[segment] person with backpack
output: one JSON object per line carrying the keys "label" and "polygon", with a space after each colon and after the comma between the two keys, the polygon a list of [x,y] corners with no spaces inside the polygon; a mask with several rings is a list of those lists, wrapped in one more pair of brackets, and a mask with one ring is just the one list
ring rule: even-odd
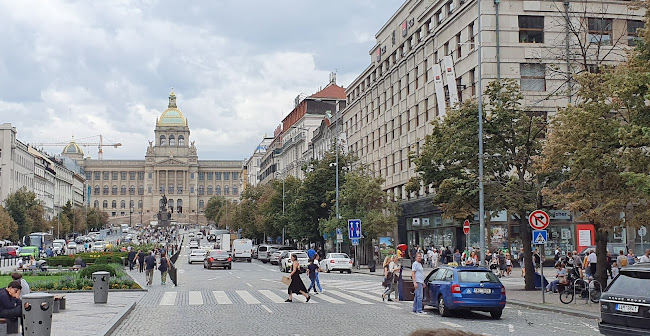
{"label": "person with backpack", "polygon": [[619,269],[628,265],[628,261],[626,255],[625,257],[624,252],[623,250],[619,250],[619,254],[617,257],[616,262]]}

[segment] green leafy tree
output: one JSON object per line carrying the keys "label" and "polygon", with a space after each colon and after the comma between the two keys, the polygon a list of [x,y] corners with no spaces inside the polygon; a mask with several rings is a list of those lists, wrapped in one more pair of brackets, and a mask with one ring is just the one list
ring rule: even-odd
{"label": "green leafy tree", "polygon": [[32,233],[35,228],[40,230],[40,227],[45,225],[45,221],[43,217],[44,211],[41,205],[37,199],[35,193],[23,188],[9,195],[5,201],[5,208],[17,225],[17,234],[19,238]]}
{"label": "green leafy tree", "polygon": [[104,227],[108,224],[108,220],[109,218],[107,213],[96,208],[88,209],[86,219],[86,228],[89,230],[95,231],[100,229]]}
{"label": "green leafy tree", "polygon": [[347,225],[343,219],[360,219],[362,223],[363,234],[367,239],[364,240],[367,245],[371,245],[372,239],[393,230],[397,222],[397,218],[398,210],[397,203],[390,199],[387,194],[382,188],[384,179],[380,177],[375,177],[364,170],[350,172],[346,174],[345,182],[341,189],[340,198],[340,209],[341,219],[337,220],[334,210],[328,220],[322,221],[321,230],[324,233],[334,234],[337,228],[341,228],[344,236],[347,236]]}
{"label": "green leafy tree", "polygon": [[[484,106],[484,153],[485,211],[494,213],[503,210],[507,210],[519,218],[520,230],[526,264],[526,289],[534,289],[534,285],[531,244],[532,234],[527,223],[527,214],[541,205],[537,194],[541,188],[540,178],[534,168],[534,158],[540,154],[541,148],[540,138],[546,127],[545,120],[529,112],[521,103],[523,97],[516,82],[512,80],[492,81],[485,92],[488,101]],[[459,220],[470,219],[479,211],[478,164],[477,158],[478,148],[478,103],[475,99],[463,103],[456,109],[449,109],[444,119],[433,122],[433,130],[427,137],[419,155],[412,155],[411,159],[415,162],[418,176],[408,182],[407,192],[418,192],[422,185],[432,185],[435,189],[433,202],[443,210],[445,216]]]}
{"label": "green leafy tree", "polygon": [[224,196],[212,196],[208,201],[205,208],[204,213],[207,219],[218,224],[223,214],[222,209],[226,205],[227,201]]}
{"label": "green leafy tree", "polygon": [[7,239],[13,241],[18,241],[18,226],[10,215],[5,209],[4,207],[0,206],[0,239]]}

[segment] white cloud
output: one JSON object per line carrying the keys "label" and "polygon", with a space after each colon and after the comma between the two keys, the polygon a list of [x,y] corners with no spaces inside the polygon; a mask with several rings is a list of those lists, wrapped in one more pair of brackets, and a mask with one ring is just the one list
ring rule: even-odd
{"label": "white cloud", "polygon": [[[19,130],[19,139],[30,143],[66,141],[73,135],[78,139],[100,134],[124,146],[105,150],[105,158],[143,159],[148,140],[152,139],[156,119],[167,106],[167,96],[172,86],[178,96],[178,105],[189,121],[192,134],[202,159],[240,159],[249,155],[265,134],[270,134],[292,108],[294,97],[301,93],[312,94],[327,83],[328,72],[339,69],[339,83],[346,84],[368,65],[367,51],[374,43],[374,33],[399,6],[388,0],[358,3],[339,0],[323,3],[307,3],[296,0],[270,5],[244,0],[240,2],[225,1],[184,2],[143,0],[139,1],[75,2],[50,0],[23,2],[0,0],[0,11],[4,14],[3,25],[7,31],[0,46],[0,62],[0,116],[3,122],[12,122]],[[96,157],[96,148],[87,148],[86,153]],[[50,152],[57,152],[61,148],[49,148]]]}

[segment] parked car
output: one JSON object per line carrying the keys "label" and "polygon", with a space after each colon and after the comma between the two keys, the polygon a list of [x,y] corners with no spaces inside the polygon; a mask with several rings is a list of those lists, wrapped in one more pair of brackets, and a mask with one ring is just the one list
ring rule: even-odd
{"label": "parked car", "polygon": [[343,253],[328,253],[322,261],[320,261],[320,268],[324,271],[328,273],[333,270],[336,271],[337,269],[341,273],[345,272],[350,273],[352,272],[352,261],[347,254]]}
{"label": "parked car", "polygon": [[299,263],[300,267],[306,269],[309,263],[309,258],[307,254],[303,251],[293,250],[294,251],[288,250],[290,251],[281,251],[279,262],[279,267],[281,272],[290,272],[292,262],[290,258],[292,254],[295,254]]}
{"label": "parked car", "polygon": [[194,262],[203,262],[205,256],[208,251],[203,249],[193,249],[189,255],[188,256],[188,263],[191,264]]}
{"label": "parked car", "polygon": [[[67,248],[69,252],[67,253],[74,252],[76,253],[77,247],[77,243],[73,242],[72,242],[68,243],[68,244]],[[71,250],[73,251],[70,251]]]}
{"label": "parked car", "polygon": [[599,324],[600,333],[606,335],[650,335],[650,284],[650,263],[639,263],[625,267],[620,270],[619,274],[607,287],[601,295],[600,302],[601,320]]}
{"label": "parked car", "polygon": [[189,249],[198,249],[199,247],[199,243],[197,241],[193,240],[192,239],[189,243]]}
{"label": "parked car", "polygon": [[14,245],[10,246],[6,246],[4,247],[8,249],[9,256],[10,255],[14,257],[17,257],[18,255],[19,246],[15,246]]}
{"label": "parked car", "polygon": [[450,316],[453,311],[470,310],[489,312],[492,318],[499,319],[506,304],[506,290],[497,277],[488,269],[480,267],[461,266],[457,267],[451,266],[442,266],[430,272],[425,279],[423,304],[434,306],[443,317]]}
{"label": "parked car", "polygon": [[225,269],[232,269],[232,258],[231,254],[226,251],[222,250],[212,250],[204,257],[204,268],[210,269],[213,267],[222,267]]}
{"label": "parked car", "polygon": [[13,257],[9,252],[9,248],[5,247],[1,247],[3,248],[0,248],[0,257],[4,259],[8,258],[12,258]]}
{"label": "parked car", "polygon": [[36,259],[40,258],[39,257],[39,252],[40,254],[38,247],[34,246],[24,246],[19,248],[18,253],[20,257],[27,257],[32,256]]}

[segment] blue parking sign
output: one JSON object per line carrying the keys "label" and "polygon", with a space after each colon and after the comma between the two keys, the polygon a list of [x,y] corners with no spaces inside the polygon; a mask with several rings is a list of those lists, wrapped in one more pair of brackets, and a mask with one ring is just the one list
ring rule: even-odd
{"label": "blue parking sign", "polygon": [[348,225],[349,239],[360,239],[361,237],[361,220],[359,219],[352,219],[348,220]]}

